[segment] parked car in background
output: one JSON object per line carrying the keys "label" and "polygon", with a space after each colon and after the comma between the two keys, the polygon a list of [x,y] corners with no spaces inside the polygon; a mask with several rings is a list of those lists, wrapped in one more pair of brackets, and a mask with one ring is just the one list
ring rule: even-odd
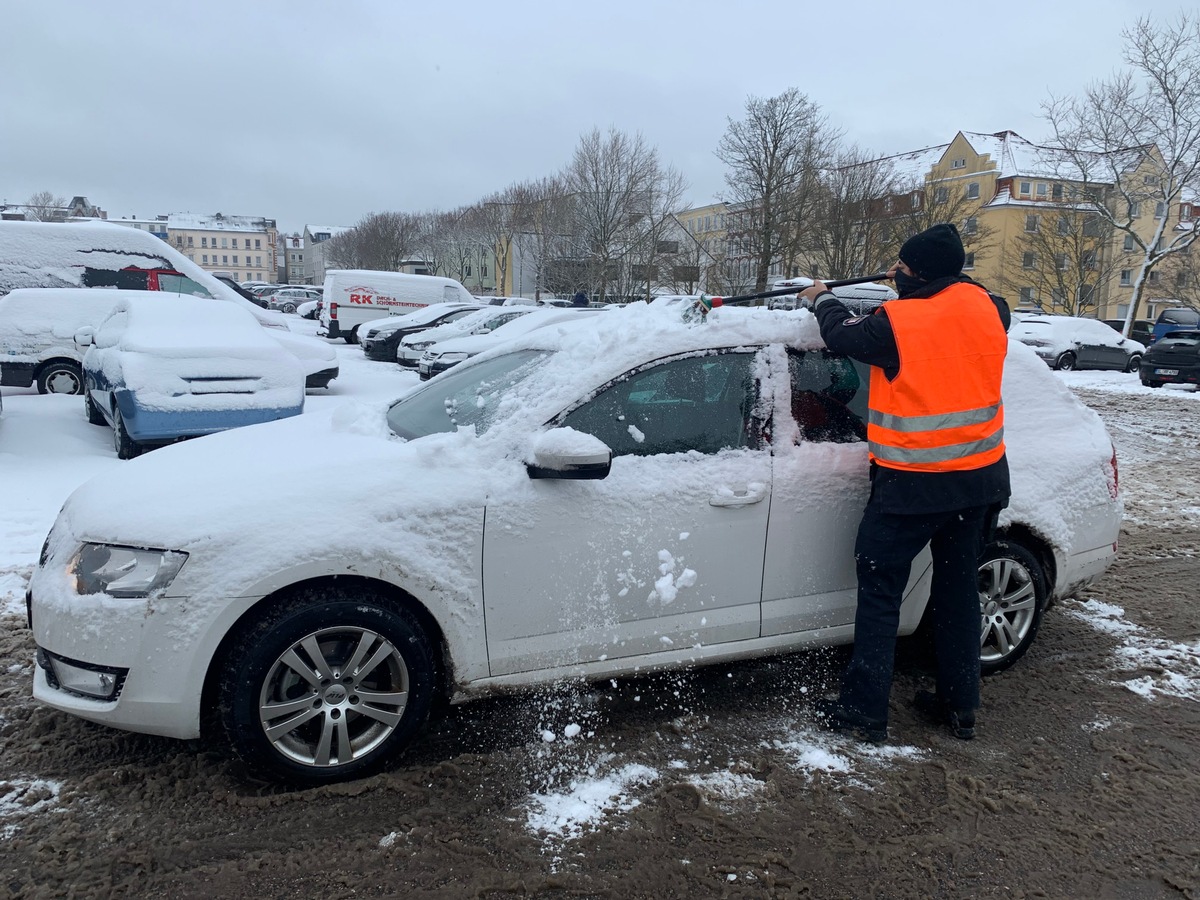
{"label": "parked car in background", "polygon": [[403,338],[440,325],[460,320],[474,312],[488,307],[478,304],[448,303],[437,303],[405,314],[374,320],[361,325],[359,331],[359,341],[365,356],[373,360],[396,362],[399,344]]}
{"label": "parked car in background", "polygon": [[[855,605],[854,536],[869,489],[867,442],[819,427],[807,417],[834,411],[865,428],[868,374],[823,350],[814,318],[753,310],[716,310],[704,326],[686,326],[674,310],[635,305],[602,313],[577,328],[542,328],[430,380],[357,429],[310,415],[171,448],[87,482],[66,500],[29,585],[37,702],[118,728],[189,740],[211,722],[248,765],[274,779],[312,785],[360,777],[384,767],[415,739],[436,705],[577,678],[607,679],[852,642]],[[1114,560],[1122,513],[1113,446],[1103,425],[1026,347],[1012,341],[1004,370],[1005,430],[1014,493],[979,564],[980,664],[990,673],[1012,666],[1033,644],[1045,608],[1097,579]],[[898,619],[901,634],[916,630],[926,613],[932,565],[927,551],[914,564]],[[312,516],[312,485],[327,476],[331,459],[352,473]],[[270,436],[281,449],[304,447],[288,467],[249,466]]]}
{"label": "parked car in background", "polygon": [[1200,329],[1179,329],[1166,334],[1149,347],[1141,361],[1139,375],[1142,384],[1152,388],[1159,388],[1168,383],[1200,385]]}
{"label": "parked car in background", "polygon": [[60,288],[56,289],[17,289],[0,298],[0,384],[15,387],[37,386],[39,393],[83,394],[82,362],[83,352],[74,342],[75,331],[85,326],[100,324],[122,295],[133,292]]}
{"label": "parked car in background", "polygon": [[108,295],[108,288],[149,291],[164,296],[199,296],[231,303],[250,312],[273,337],[299,360],[310,388],[326,387],[338,374],[337,354],[327,343],[310,336],[290,333],[286,316],[259,307],[161,239],[147,232],[102,221],[59,223],[0,221],[0,296],[17,289],[99,289]]}
{"label": "parked car in background", "polygon": [[1190,307],[1177,307],[1162,310],[1154,323],[1152,333],[1152,341],[1157,341],[1167,334],[1177,330],[1192,329],[1200,328],[1200,310]]}
{"label": "parked car in background", "polygon": [[323,288],[323,304],[319,313],[318,335],[335,339],[341,337],[349,343],[358,341],[358,329],[363,323],[400,312],[409,311],[435,303],[452,302],[473,303],[474,299],[463,285],[456,280],[437,276],[367,270],[327,270]]}
{"label": "parked car in background", "polygon": [[402,338],[397,348],[396,361],[403,367],[416,369],[427,348],[440,341],[471,334],[485,334],[518,317],[530,314],[536,307],[531,306],[505,306],[480,309],[455,321],[446,323]]}
{"label": "parked car in background", "polygon": [[421,380],[426,380],[474,356],[541,328],[574,323],[601,313],[601,309],[575,308],[539,307],[527,314],[505,323],[487,333],[471,334],[438,342],[428,348],[419,360],[418,373]]}
{"label": "parked car in background", "polygon": [[297,312],[299,305],[305,302],[321,299],[321,293],[310,288],[286,287],[274,292],[266,297],[268,308],[289,314]]}
{"label": "parked car in background", "polygon": [[312,320],[318,317],[322,300],[317,299],[303,302],[297,307],[296,312],[300,317]]}
{"label": "parked car in background", "polygon": [[74,338],[86,351],[83,358],[84,406],[89,423],[112,426],[118,458],[131,459],[149,447],[246,425],[270,421],[302,413],[304,402],[304,376],[296,360],[266,334],[249,314],[230,305],[188,299],[170,303],[125,291],[98,327],[84,326]]}
{"label": "parked car in background", "polygon": [[1037,314],[1021,314],[1014,319],[1009,331],[1010,336],[1033,348],[1036,354],[1053,368],[1067,371],[1077,369],[1102,369],[1137,372],[1145,350],[1145,345],[1130,338],[1125,338],[1102,321],[1092,318]]}
{"label": "parked car in background", "polygon": [[[1129,337],[1148,348],[1153,341],[1153,323],[1148,320],[1136,319],[1132,324]],[[1123,332],[1125,325],[1125,319],[1109,319],[1104,322],[1119,333]]]}

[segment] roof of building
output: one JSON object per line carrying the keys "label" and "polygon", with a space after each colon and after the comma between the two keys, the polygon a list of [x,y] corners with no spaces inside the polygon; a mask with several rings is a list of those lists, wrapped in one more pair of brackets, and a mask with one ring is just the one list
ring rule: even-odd
{"label": "roof of building", "polygon": [[277,228],[275,220],[261,217],[214,214],[198,214],[185,212],[168,214],[168,227],[173,229],[227,231],[246,232],[263,232]]}

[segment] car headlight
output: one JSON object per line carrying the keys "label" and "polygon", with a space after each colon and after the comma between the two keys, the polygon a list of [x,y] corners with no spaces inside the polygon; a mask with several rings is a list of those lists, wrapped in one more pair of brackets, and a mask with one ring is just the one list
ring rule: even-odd
{"label": "car headlight", "polygon": [[152,592],[168,586],[178,573],[188,557],[186,552],[139,548],[97,543],[84,543],[68,563],[68,572],[76,577],[76,592],[82,595],[102,593],[115,597],[131,598],[146,597]]}
{"label": "car headlight", "polygon": [[468,358],[469,354],[462,352],[446,352],[437,357],[440,362],[455,362],[462,361]]}
{"label": "car headlight", "polygon": [[425,341],[423,342],[416,342],[406,345],[412,350],[423,351],[434,343],[434,341]]}

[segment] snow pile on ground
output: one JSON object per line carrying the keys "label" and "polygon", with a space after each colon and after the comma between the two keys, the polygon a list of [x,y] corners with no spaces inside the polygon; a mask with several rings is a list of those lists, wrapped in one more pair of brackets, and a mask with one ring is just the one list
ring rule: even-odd
{"label": "snow pile on ground", "polygon": [[1146,673],[1128,680],[1115,682],[1149,699],[1162,695],[1200,701],[1200,641],[1189,644],[1172,643],[1149,635],[1145,629],[1126,620],[1121,607],[1093,600],[1083,602],[1065,601],[1064,611],[1085,622],[1097,630],[1117,637],[1122,641],[1115,654],[1117,666],[1121,671]]}
{"label": "snow pile on ground", "polygon": [[14,777],[0,781],[0,840],[6,840],[12,837],[19,829],[23,820],[27,817],[46,812],[58,806],[60,793],[62,786],[61,782],[20,777]]}

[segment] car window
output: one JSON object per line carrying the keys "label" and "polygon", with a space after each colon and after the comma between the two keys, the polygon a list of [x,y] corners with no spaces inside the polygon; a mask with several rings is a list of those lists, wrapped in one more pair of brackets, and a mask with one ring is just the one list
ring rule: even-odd
{"label": "car window", "polygon": [[1156,321],[1161,324],[1168,324],[1189,325],[1194,326],[1200,324],[1200,312],[1185,308],[1175,308],[1164,310]]}
{"label": "car window", "polygon": [[704,453],[747,446],[756,393],[753,373],[754,353],[730,352],[665,361],[622,377],[590,400],[561,417],[560,424],[593,435],[606,443],[615,456],[672,453],[694,450]]}
{"label": "car window", "polygon": [[189,277],[182,275],[173,275],[160,273],[158,277],[159,291],[181,294],[188,294],[211,299],[212,295],[201,285]]}
{"label": "car window", "polygon": [[846,443],[865,441],[869,379],[866,368],[846,358],[824,350],[804,352],[789,350],[788,359],[791,388],[791,409],[798,428],[798,437],[802,441]]}
{"label": "car window", "polygon": [[500,398],[536,373],[550,356],[549,352],[528,350],[505,354],[469,367],[451,369],[392,405],[388,411],[387,422],[392,432],[402,438],[413,439],[436,433],[454,431],[460,426],[473,426],[477,435],[486,432],[494,423]]}

